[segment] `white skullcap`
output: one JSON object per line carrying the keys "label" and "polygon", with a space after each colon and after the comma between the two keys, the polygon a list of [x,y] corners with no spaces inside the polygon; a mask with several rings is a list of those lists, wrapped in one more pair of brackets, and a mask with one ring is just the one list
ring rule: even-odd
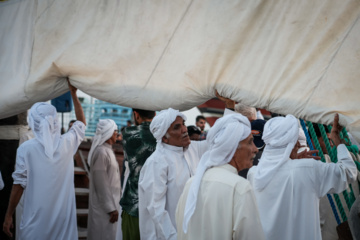
{"label": "white skullcap", "polygon": [[88,163],[90,167],[91,165],[92,157],[93,153],[97,146],[101,145],[106,141],[111,138],[114,133],[115,130],[117,130],[117,126],[115,122],[113,120],[109,119],[100,119],[98,124],[97,125],[96,133],[95,134],[88,157]]}
{"label": "white skullcap", "polygon": [[208,168],[215,166],[219,166],[230,162],[238,146],[239,142],[247,138],[251,133],[251,126],[248,118],[240,114],[230,114],[218,119],[208,133],[206,139],[209,150],[204,153],[199,163],[192,183],[190,187],[185,207],[184,214],[183,231],[187,233],[188,224],[195,210],[198,193],[203,175]]}
{"label": "white skullcap", "polygon": [[301,146],[307,146],[307,143],[305,134],[303,129],[301,128],[299,128],[299,133],[298,140]]}
{"label": "white skullcap", "polygon": [[154,117],[150,125],[150,130],[152,133],[158,144],[162,142],[162,138],[164,137],[167,132],[170,126],[175,120],[177,116],[178,116],[182,117],[186,122],[186,116],[182,113],[177,110],[175,110],[171,108],[165,110],[163,110],[158,114]]}
{"label": "white skullcap", "polygon": [[260,159],[255,172],[254,177],[254,188],[257,190],[262,190],[269,183],[276,172],[279,168],[281,166],[288,160],[292,150],[297,142],[299,134],[299,130],[298,121],[295,117],[291,115],[287,115],[286,117],[276,117],[269,120],[265,125],[262,139],[263,139],[266,145],[263,153]]}
{"label": "white skullcap", "polygon": [[52,158],[55,151],[58,145],[60,137],[60,127],[57,118],[57,112],[55,107],[47,103],[44,102],[34,103],[29,112],[28,119],[28,123],[34,134],[36,139],[44,146],[45,151],[45,155],[50,158]]}
{"label": "white skullcap", "polygon": [[249,119],[257,120],[257,113],[255,108],[253,107],[248,106],[241,103],[237,103],[234,108],[236,112],[241,114]]}

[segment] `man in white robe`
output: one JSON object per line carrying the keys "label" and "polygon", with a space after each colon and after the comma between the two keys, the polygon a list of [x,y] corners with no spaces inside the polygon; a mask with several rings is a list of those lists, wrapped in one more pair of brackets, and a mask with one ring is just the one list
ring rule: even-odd
{"label": "man in white robe", "polygon": [[18,148],[16,162],[15,171],[13,175],[14,182],[5,219],[3,226],[3,230],[8,236],[12,237],[12,233],[9,229],[13,228],[12,219],[13,213],[23,193],[24,195],[24,205],[19,234],[18,239],[78,239],[77,227],[74,182],[74,167],[73,156],[85,135],[85,118],[79,101],[76,94],[77,89],[69,84],[77,120],[68,133],[60,136],[60,125],[57,119],[57,113],[55,107],[47,103],[37,103],[32,106],[29,113],[29,125],[33,131],[35,138],[27,141]]}
{"label": "man in white robe", "polygon": [[258,209],[250,183],[245,179],[238,175],[238,171],[251,167],[256,154],[258,150],[254,144],[249,120],[240,114],[231,114],[217,120],[215,124],[208,133],[207,138],[209,149],[202,157],[195,175],[187,183],[179,201],[176,212],[176,220],[178,232],[178,239],[255,239],[260,240],[265,238],[262,229]]}
{"label": "man in white robe", "polygon": [[150,126],[150,130],[154,136],[157,142],[156,150],[146,161],[140,173],[138,192],[139,192],[139,221],[140,235],[141,239],[176,239],[175,211],[180,196],[187,180],[194,175],[199,160],[207,148],[206,141],[190,141],[184,121],[187,119],[183,114],[176,110],[170,108],[160,112],[153,120]]}
{"label": "man in white robe", "polygon": [[263,134],[263,139],[266,144],[263,154],[257,166],[250,169],[248,178],[253,187],[259,208],[260,216],[266,239],[290,239],[294,240],[299,239],[312,239],[317,240],[321,239],[320,223],[319,216],[319,199],[329,193],[338,193],[346,189],[347,185],[355,181],[357,174],[357,169],[345,145],[340,143],[340,132],[339,117],[336,113],[334,120],[331,137],[337,149],[338,163],[323,163],[310,158],[298,160],[297,153],[299,146],[297,142],[299,134],[298,125],[298,120],[290,114],[285,117],[276,117],[268,121],[265,126]]}
{"label": "man in white robe", "polygon": [[101,119],[97,125],[96,133],[89,153],[88,160],[90,167],[90,183],[89,206],[88,224],[87,227],[89,240],[113,240],[116,238],[117,224],[114,223],[118,221],[118,212],[120,207],[119,203],[121,196],[121,186],[119,166],[112,148],[112,145],[116,142],[117,134],[117,126],[113,120],[109,119]]}
{"label": "man in white robe", "polygon": [[[18,238],[20,230],[20,224],[23,211],[24,200],[24,196],[22,196],[16,208],[15,215],[16,213],[16,230],[15,232],[16,240],[20,239]],[[25,142],[35,137],[31,129],[29,127],[26,132],[20,135],[19,144],[19,146]]]}

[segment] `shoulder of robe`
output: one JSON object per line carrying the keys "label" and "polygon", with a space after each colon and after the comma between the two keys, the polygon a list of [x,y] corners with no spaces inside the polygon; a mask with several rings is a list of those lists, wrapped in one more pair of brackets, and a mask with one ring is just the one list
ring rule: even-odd
{"label": "shoulder of robe", "polygon": [[30,150],[32,149],[34,145],[38,145],[40,143],[34,138],[32,139],[30,139],[21,144],[18,148],[18,151],[25,151]]}
{"label": "shoulder of robe", "polygon": [[95,156],[102,155],[108,155],[108,151],[107,148],[100,145],[101,146],[97,146],[94,151],[93,155]]}
{"label": "shoulder of robe", "polygon": [[156,151],[148,157],[144,164],[143,169],[145,166],[145,168],[153,166],[156,167],[164,167],[168,166],[168,162],[165,155],[160,153]]}
{"label": "shoulder of robe", "polygon": [[250,191],[253,191],[252,187],[250,183],[247,179],[244,178],[239,176],[239,180],[238,178],[235,185],[235,191],[236,191],[240,194],[245,194]]}
{"label": "shoulder of robe", "polygon": [[76,125],[74,126],[79,125],[81,128],[82,126],[85,130],[86,125],[82,122],[77,120],[77,121],[74,122],[73,126]]}

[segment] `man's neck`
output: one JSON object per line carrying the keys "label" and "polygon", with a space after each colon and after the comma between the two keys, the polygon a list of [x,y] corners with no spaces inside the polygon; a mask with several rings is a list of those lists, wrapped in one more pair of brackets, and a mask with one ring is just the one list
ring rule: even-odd
{"label": "man's neck", "polygon": [[140,121],[135,125],[140,125],[145,122],[150,122],[153,120],[151,119],[140,119]]}

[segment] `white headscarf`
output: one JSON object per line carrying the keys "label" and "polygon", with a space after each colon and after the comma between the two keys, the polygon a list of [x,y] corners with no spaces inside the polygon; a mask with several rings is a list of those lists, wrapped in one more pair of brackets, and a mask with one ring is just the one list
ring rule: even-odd
{"label": "white headscarf", "polygon": [[88,163],[90,167],[91,165],[92,157],[93,153],[97,146],[101,145],[106,141],[111,138],[111,137],[114,133],[115,130],[117,130],[117,126],[115,122],[113,120],[109,119],[100,119],[98,124],[97,125],[96,133],[95,134],[88,157]]}
{"label": "white headscarf", "polygon": [[190,187],[185,207],[184,214],[183,229],[185,233],[187,233],[188,223],[195,210],[199,190],[202,178],[207,169],[211,167],[223,165],[230,162],[238,146],[239,142],[247,138],[251,133],[251,126],[248,118],[240,114],[230,114],[218,119],[208,133],[206,139],[209,150],[204,153],[199,163],[192,183]]}
{"label": "white headscarf", "polygon": [[28,119],[28,123],[34,134],[36,139],[44,146],[45,151],[45,155],[50,158],[52,158],[54,153],[57,148],[59,142],[60,136],[60,126],[57,119],[57,112],[55,107],[47,103],[44,102],[34,103],[29,112]]}
{"label": "white headscarf", "polygon": [[150,125],[150,130],[152,133],[157,142],[157,148],[161,146],[163,137],[167,132],[172,123],[175,121],[177,116],[178,116],[182,117],[186,122],[186,116],[182,113],[177,110],[175,110],[171,108],[165,110],[163,110],[158,114],[154,117]]}
{"label": "white headscarf", "polygon": [[266,145],[263,153],[260,159],[255,172],[254,177],[254,189],[260,191],[266,187],[276,173],[277,170],[288,160],[292,150],[297,142],[299,135],[299,128],[298,121],[295,117],[291,115],[287,115],[286,117],[276,117],[269,120],[265,125],[262,139],[263,139]]}

